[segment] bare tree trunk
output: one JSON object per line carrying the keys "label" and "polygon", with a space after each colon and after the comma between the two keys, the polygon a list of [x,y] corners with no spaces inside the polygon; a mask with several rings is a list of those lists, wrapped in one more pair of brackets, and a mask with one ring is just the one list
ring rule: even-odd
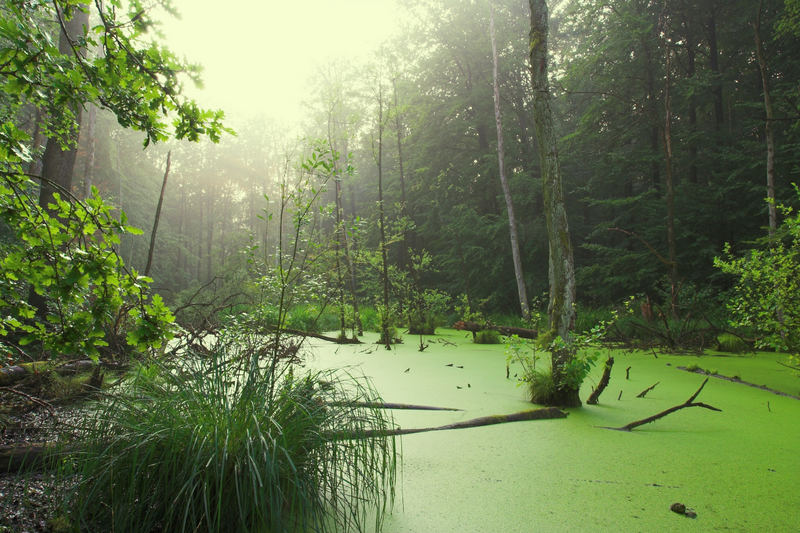
{"label": "bare tree trunk", "polygon": [[203,203],[202,198],[199,197],[199,193],[196,193],[199,212],[199,219],[197,227],[197,259],[195,267],[196,267],[196,280],[201,281],[202,252],[203,217]]}
{"label": "bare tree trunk", "polygon": [[774,167],[775,149],[774,135],[772,124],[774,116],[769,85],[769,79],[760,30],[761,22],[761,13],[764,0],[760,0],[755,21],[753,24],[756,53],[762,84],[766,117],[765,126],[765,133],[767,148],[766,175],[767,181],[767,197],[769,201],[769,235],[772,240],[777,228],[777,215],[775,203],[775,171]]}
{"label": "bare tree trunk", "polygon": [[[392,79],[394,106],[394,113],[397,144],[400,186],[401,190],[401,207],[400,216],[405,217],[407,213],[407,204],[406,189],[402,149],[402,125],[398,103],[397,84],[396,77]],[[409,262],[409,251],[408,232],[404,226],[402,240],[402,248],[400,252],[400,263],[404,268],[408,268]]]}
{"label": "bare tree trunk", "polygon": [[[678,277],[676,250],[674,204],[674,184],[672,166],[673,155],[672,150],[671,124],[672,120],[671,111],[671,83],[672,51],[668,37],[664,36],[664,42],[666,58],[665,63],[665,88],[664,101],[665,111],[664,134],[665,160],[665,182],[666,192],[665,197],[667,212],[667,235],[669,270],[671,289],[671,298],[670,303],[672,316],[677,317]],[[666,35],[667,29],[666,13],[663,13],[661,22],[663,35]]]}
{"label": "bare tree trunk", "polygon": [[[348,240],[347,232],[343,225],[342,230],[342,240],[344,247],[344,255],[349,277],[349,281],[353,307],[355,333],[354,337],[363,335],[363,326],[360,315],[358,299],[356,289],[357,285],[356,278],[356,269],[351,255],[350,244]],[[344,218],[343,201],[340,190],[339,201],[339,206],[342,211],[342,224],[344,224]],[[345,157],[345,161],[347,161],[348,147],[347,139],[345,139],[344,151]]]}
{"label": "bare tree trunk", "polygon": [[545,0],[529,0],[531,15],[530,48],[530,65],[534,95],[533,102],[534,118],[543,183],[544,209],[548,234],[550,299],[548,308],[550,330],[561,337],[566,343],[566,348],[554,350],[551,355],[553,377],[557,390],[553,403],[566,406],[580,406],[579,383],[569,383],[565,369],[575,354],[569,345],[570,333],[574,326],[575,314],[574,308],[576,293],[573,254],[563,194],[556,139],[550,105],[547,62],[548,22],[548,10]]}
{"label": "bare tree trunk", "polygon": [[213,198],[211,194],[207,195],[208,203],[206,216],[207,222],[207,231],[206,254],[206,258],[207,266],[206,271],[208,280],[212,279],[213,274],[212,271],[212,250],[214,226],[213,211]]}
{"label": "bare tree trunk", "polygon": [[144,275],[148,277],[151,268],[154,251],[156,236],[166,187],[171,164],[171,151],[169,151],[167,157],[166,166],[159,198],[156,209],[149,247],[147,262],[144,271]]}
{"label": "bare tree trunk", "polygon": [[512,255],[519,300],[522,315],[525,320],[530,320],[530,314],[518,241],[517,226],[515,217],[511,192],[505,172],[503,136],[500,103],[498,75],[498,56],[496,46],[494,19],[494,11],[490,0],[489,4],[490,12],[490,24],[489,29],[493,61],[493,95],[497,134],[497,149],[499,173],[501,183],[507,209]]}
{"label": "bare tree trunk", "polygon": [[379,213],[380,245],[382,264],[383,304],[384,309],[382,314],[381,327],[381,336],[380,343],[384,344],[387,350],[391,349],[392,340],[390,333],[389,287],[385,221],[385,213],[383,195],[382,139],[384,126],[383,121],[383,90],[382,79],[378,78],[378,147],[377,159],[378,181],[378,205]]}

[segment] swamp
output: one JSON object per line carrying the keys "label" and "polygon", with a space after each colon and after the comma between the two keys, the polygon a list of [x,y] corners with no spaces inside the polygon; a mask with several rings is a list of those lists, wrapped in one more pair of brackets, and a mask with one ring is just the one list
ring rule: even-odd
{"label": "swamp", "polygon": [[242,1],[223,7],[210,0],[45,0],[0,2],[0,533],[321,532],[453,533],[596,531],[796,531],[800,520],[800,91],[800,0],[362,0]]}

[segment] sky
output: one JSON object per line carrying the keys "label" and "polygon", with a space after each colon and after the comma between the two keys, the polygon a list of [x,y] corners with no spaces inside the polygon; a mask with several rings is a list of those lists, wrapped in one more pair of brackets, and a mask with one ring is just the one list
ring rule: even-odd
{"label": "sky", "polygon": [[221,108],[234,120],[246,116],[264,116],[288,127],[299,122],[304,114],[303,101],[309,98],[309,81],[320,66],[331,60],[363,61],[386,39],[397,31],[400,12],[395,0],[227,0],[173,0],[181,19],[168,18],[163,21],[164,43],[180,57],[203,66],[204,89],[197,91],[188,82],[184,91],[204,107]]}

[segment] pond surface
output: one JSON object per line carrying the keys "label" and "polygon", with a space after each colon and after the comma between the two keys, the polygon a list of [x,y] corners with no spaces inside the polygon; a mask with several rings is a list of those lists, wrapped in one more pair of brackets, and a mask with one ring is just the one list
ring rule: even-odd
{"label": "pond surface", "polygon": [[[639,352],[614,352],[616,361],[610,384],[596,405],[571,410],[568,419],[518,422],[474,428],[402,436],[402,466],[398,481],[398,500],[383,529],[388,533],[472,533],[552,531],[799,531],[800,520],[800,401],[712,377],[697,399],[722,409],[722,413],[699,408],[684,409],[629,433],[609,430],[602,426],[618,427],[686,401],[699,387],[705,377],[676,369],[690,364],[799,395],[800,379],[776,363],[777,354],[734,356],[676,356]],[[322,368],[347,368],[370,377],[386,401],[458,408],[463,411],[394,411],[395,420],[402,428],[435,426],[492,414],[508,414],[533,408],[513,379],[506,380],[504,345],[474,345],[464,333],[445,329],[440,336],[430,338],[428,350],[417,352],[417,338],[409,336],[391,351],[370,343],[378,336],[367,334],[364,345],[338,346],[320,342],[312,344],[310,366]],[[581,396],[585,401],[602,372],[602,360],[585,383]],[[680,501],[697,513],[696,520],[670,512],[670,504]],[[655,382],[660,382],[643,400],[635,396]],[[625,378],[625,368],[630,366],[630,380]]]}

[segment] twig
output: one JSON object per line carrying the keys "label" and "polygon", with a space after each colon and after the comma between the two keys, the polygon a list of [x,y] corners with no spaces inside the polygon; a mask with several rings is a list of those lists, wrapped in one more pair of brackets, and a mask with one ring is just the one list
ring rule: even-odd
{"label": "twig", "polygon": [[660,382],[661,381],[659,381],[647,388],[641,392],[635,397],[640,398],[644,398],[647,394],[649,392],[655,388]]}
{"label": "twig", "polygon": [[55,412],[53,407],[50,403],[46,401],[11,387],[0,387],[0,392],[5,392],[20,396],[38,405],[47,409],[51,415],[55,416]]}

